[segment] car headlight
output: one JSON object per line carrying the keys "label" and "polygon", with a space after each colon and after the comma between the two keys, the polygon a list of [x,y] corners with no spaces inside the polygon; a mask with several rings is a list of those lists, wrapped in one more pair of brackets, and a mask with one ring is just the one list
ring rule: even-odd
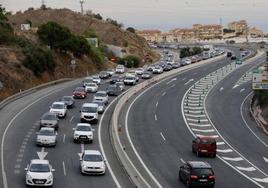
{"label": "car headlight", "polygon": [[32,179],[32,178],[28,173],[26,176],[27,179]]}
{"label": "car headlight", "polygon": [[49,175],[47,179],[49,180],[52,180],[53,178],[53,176],[51,175],[50,176]]}
{"label": "car headlight", "polygon": [[86,165],[82,165],[83,170],[84,169],[88,167]]}
{"label": "car headlight", "polygon": [[79,137],[79,134],[74,134],[74,137]]}
{"label": "car headlight", "polygon": [[94,136],[91,134],[89,134],[88,137],[91,138]]}

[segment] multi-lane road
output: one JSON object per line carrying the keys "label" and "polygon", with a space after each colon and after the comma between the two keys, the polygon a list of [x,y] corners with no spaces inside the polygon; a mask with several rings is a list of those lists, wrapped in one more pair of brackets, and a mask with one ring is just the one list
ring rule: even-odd
{"label": "multi-lane road", "polygon": [[[164,187],[184,187],[178,180],[178,168],[185,160],[199,160],[191,151],[191,144],[193,137],[193,131],[189,125],[184,107],[187,92],[201,79],[209,75],[214,78],[208,78],[209,82],[222,72],[214,72],[231,63],[230,59],[224,59],[184,71],[169,79],[152,86],[133,97],[125,106],[120,116],[120,124],[125,125],[136,151],[132,153],[131,158],[138,163],[137,157],[134,153],[137,152],[144,164],[138,164],[146,168],[151,174],[148,178],[154,177],[158,185]],[[251,91],[249,83],[237,82],[247,70],[264,61],[260,58],[253,62],[226,73],[225,78],[205,89],[208,96],[200,96],[205,101],[201,106],[207,110],[207,114],[216,131],[242,156],[243,160],[248,161],[253,165],[250,172],[254,175],[258,173],[263,173],[261,177],[244,174],[222,158],[202,158],[201,160],[207,161],[212,165],[216,175],[216,187],[233,187],[237,186],[254,187],[267,185],[265,177],[267,170],[264,157],[268,158],[267,147],[267,138],[255,127],[254,123],[250,118],[246,106],[249,100],[248,96]],[[89,94],[86,99],[77,100],[74,108],[68,110],[66,119],[60,119],[60,127],[58,133],[58,140],[56,148],[45,148],[46,157],[56,170],[54,174],[55,183],[54,187],[115,187],[133,187],[132,183],[117,158],[110,140],[110,120],[117,101],[115,97],[110,97],[106,111],[101,117],[98,125],[92,125],[95,130],[93,144],[73,144],[73,128],[80,120],[79,111],[82,104],[92,100],[93,94]],[[80,80],[45,88],[12,102],[2,109],[0,116],[1,121],[0,131],[2,139],[1,144],[1,186],[15,188],[23,187],[25,183],[25,174],[24,169],[32,158],[38,158],[37,152],[41,152],[42,148],[35,145],[36,133],[39,128],[39,119],[43,113],[48,111],[51,103],[58,100],[64,95],[71,95],[74,87],[82,85]],[[107,160],[107,173],[103,176],[84,176],[79,173],[79,153],[85,149],[94,149],[101,150]],[[100,86],[100,90],[105,90],[109,84],[105,82]],[[146,179],[148,175],[142,168],[141,172]],[[126,147],[128,153],[133,149]]]}

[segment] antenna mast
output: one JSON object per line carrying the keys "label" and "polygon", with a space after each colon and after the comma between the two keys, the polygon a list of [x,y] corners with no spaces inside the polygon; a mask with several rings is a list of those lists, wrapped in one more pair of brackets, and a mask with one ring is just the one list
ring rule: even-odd
{"label": "antenna mast", "polygon": [[81,14],[84,14],[84,10],[83,5],[85,2],[85,0],[80,0],[81,8]]}

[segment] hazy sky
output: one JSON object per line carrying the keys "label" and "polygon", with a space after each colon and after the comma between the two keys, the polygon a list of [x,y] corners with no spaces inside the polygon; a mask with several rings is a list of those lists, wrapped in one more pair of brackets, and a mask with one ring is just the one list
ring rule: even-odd
{"label": "hazy sky", "polygon": [[[150,28],[157,28],[163,30],[168,30],[177,27],[191,27],[194,23],[210,24],[214,23],[219,24],[221,18],[224,25],[231,21],[242,19],[246,19],[251,26],[255,26],[260,28],[267,32],[268,32],[268,0],[85,0],[84,7],[85,10],[91,10],[96,13],[101,13],[105,18],[110,17],[117,20],[127,26],[132,26],[139,29]],[[0,0],[0,2],[7,10],[15,12],[19,10],[24,10],[30,7],[40,7],[41,3],[41,0]],[[45,0],[46,6],[57,8],[67,8],[80,11],[80,0]]]}

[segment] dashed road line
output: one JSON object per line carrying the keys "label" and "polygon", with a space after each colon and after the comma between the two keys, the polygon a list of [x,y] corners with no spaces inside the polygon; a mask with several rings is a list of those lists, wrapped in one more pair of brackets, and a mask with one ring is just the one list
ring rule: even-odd
{"label": "dashed road line", "polygon": [[161,131],[160,134],[163,140],[166,141],[166,140],[163,134],[162,133]]}
{"label": "dashed road line", "polygon": [[156,114],[154,115],[155,121],[157,121],[157,115]]}
{"label": "dashed road line", "polygon": [[236,168],[242,171],[244,171],[251,172],[257,170],[253,167],[242,167],[236,166]]}
{"label": "dashed road line", "polygon": [[243,161],[243,158],[239,157],[221,157],[224,159],[228,161],[233,161],[238,162],[239,161]]}

